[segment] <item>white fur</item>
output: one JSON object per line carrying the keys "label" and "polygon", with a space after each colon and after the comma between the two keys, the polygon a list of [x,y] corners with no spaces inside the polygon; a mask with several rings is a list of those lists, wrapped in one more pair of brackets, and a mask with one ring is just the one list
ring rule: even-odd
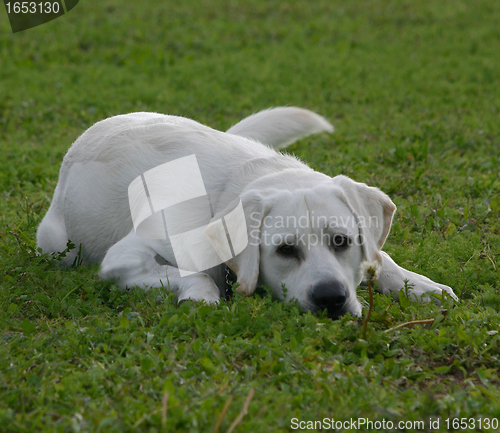
{"label": "white fur", "polygon": [[227,132],[232,134],[246,137],[271,146],[277,149],[283,148],[299,139],[309,135],[321,132],[333,132],[334,128],[326,119],[308,110],[292,107],[277,107],[277,108],[265,110],[254,114],[244,119],[237,124],[231,127]]}
{"label": "white fur", "polygon": [[[310,111],[292,107],[280,107],[255,114],[237,124],[224,133],[184,118],[153,113],[135,113],[117,116],[96,123],[77,139],[64,158],[52,203],[38,230],[37,242],[44,252],[59,252],[65,250],[68,239],[78,246],[62,262],[67,265],[72,263],[80,246],[84,263],[101,263],[101,278],[111,279],[124,288],[136,285],[146,288],[166,286],[181,300],[190,299],[217,302],[225,282],[224,265],[181,278],[176,267],[172,248],[167,241],[142,239],[135,234],[130,214],[127,191],[131,181],[146,171],[159,165],[192,154],[196,155],[207,191],[217,198],[214,203],[214,220],[225,214],[238,198],[243,202],[251,244],[239,255],[226,263],[237,275],[241,293],[251,294],[258,284],[268,285],[278,297],[283,297],[283,284],[288,289],[287,299],[296,298],[305,309],[314,311],[318,309],[311,300],[311,290],[322,282],[337,281],[348,288],[349,296],[343,312],[361,315],[361,307],[355,292],[363,277],[360,270],[363,262],[378,262],[382,267],[379,278],[379,286],[384,293],[397,293],[407,280],[414,286],[413,295],[418,298],[445,291],[455,298],[452,289],[399,267],[381,250],[389,231],[395,206],[381,190],[355,182],[344,176],[331,177],[314,171],[294,157],[278,153],[268,145],[279,148],[309,134],[334,129],[325,119]],[[362,236],[365,242],[340,251],[326,245],[298,245],[298,240],[325,233],[324,227],[314,226],[311,214],[346,222],[329,231],[330,235]],[[276,246],[262,241],[272,237],[293,239],[301,257],[290,259],[277,253]],[[292,216],[308,218],[311,222],[305,227],[283,227],[265,223]],[[379,223],[373,227],[363,227],[360,221],[372,218]],[[259,239],[260,245],[252,246],[252,239]]]}

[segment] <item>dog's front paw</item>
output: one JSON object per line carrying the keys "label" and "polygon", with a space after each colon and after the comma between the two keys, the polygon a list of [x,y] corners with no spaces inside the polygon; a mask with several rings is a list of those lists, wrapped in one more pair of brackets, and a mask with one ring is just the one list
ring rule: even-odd
{"label": "dog's front paw", "polygon": [[220,300],[220,292],[214,281],[209,276],[200,273],[186,278],[190,280],[185,286],[181,286],[178,295],[178,304],[190,300],[190,301],[199,302],[203,301],[207,304],[217,304]]}
{"label": "dog's front paw", "polygon": [[432,295],[434,294],[439,295],[443,295],[443,293],[450,297],[456,301],[459,300],[451,287],[441,284],[435,282],[426,277],[419,275],[417,282],[413,277],[410,286],[409,295],[417,300],[422,302],[426,302],[431,300],[440,305],[439,299]]}
{"label": "dog's front paw", "polygon": [[202,302],[202,301],[209,305],[212,304],[212,305],[217,304],[220,300],[220,296],[209,296],[201,294],[190,294],[192,295],[186,297],[178,298],[178,305],[180,305],[184,302],[189,301],[198,302]]}

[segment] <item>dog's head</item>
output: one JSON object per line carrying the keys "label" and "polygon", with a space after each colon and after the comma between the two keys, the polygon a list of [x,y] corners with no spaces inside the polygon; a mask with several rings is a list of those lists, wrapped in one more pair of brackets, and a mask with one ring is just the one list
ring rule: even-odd
{"label": "dog's head", "polygon": [[316,172],[296,173],[285,172],[268,176],[255,182],[241,195],[247,226],[249,243],[245,250],[226,263],[238,276],[239,291],[248,295],[252,294],[258,284],[269,286],[278,298],[283,298],[286,287],[286,300],[297,299],[303,308],[314,312],[326,309],[329,317],[336,318],[348,312],[355,316],[361,315],[361,306],[356,297],[356,289],[364,276],[361,271],[363,262],[381,263],[380,251],[388,234],[396,207],[386,194],[377,189],[341,176],[331,178]]}

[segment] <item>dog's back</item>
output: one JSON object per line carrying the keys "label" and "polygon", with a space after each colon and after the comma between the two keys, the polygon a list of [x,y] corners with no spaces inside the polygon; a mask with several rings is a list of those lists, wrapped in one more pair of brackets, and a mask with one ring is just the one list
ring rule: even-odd
{"label": "dog's back", "polygon": [[[96,123],[79,137],[69,150],[63,161],[58,182],[51,205],[37,231],[37,244],[45,252],[60,252],[65,250],[69,239],[77,246],[61,263],[71,265],[82,243],[83,261],[87,263],[100,263],[109,248],[129,233],[133,226],[128,203],[128,187],[131,181],[146,171],[159,165],[195,153],[209,190],[218,191],[226,181],[223,172],[228,172],[252,159],[274,157],[278,155],[270,146],[280,148],[300,138],[316,132],[333,130],[332,126],[322,117],[307,110],[293,107],[279,107],[254,114],[230,128],[227,133],[220,132],[183,117],[141,112],[112,117]],[[263,146],[255,141],[261,141],[269,146]]]}

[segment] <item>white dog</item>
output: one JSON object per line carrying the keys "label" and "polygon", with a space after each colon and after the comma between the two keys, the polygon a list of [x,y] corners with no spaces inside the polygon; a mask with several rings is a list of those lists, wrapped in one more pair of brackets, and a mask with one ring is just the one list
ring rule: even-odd
{"label": "white dog", "polygon": [[[329,316],[335,318],[344,313],[360,316],[362,307],[356,297],[356,289],[363,280],[363,264],[367,262],[378,267],[378,287],[384,294],[397,293],[409,281],[413,296],[418,299],[445,292],[456,299],[452,289],[400,267],[381,249],[389,232],[396,207],[386,194],[377,189],[341,176],[331,177],[315,171],[295,158],[275,151],[307,135],[334,129],[324,118],[307,110],[291,107],[283,107],[263,111],[248,117],[224,133],[185,118],[152,113],[135,113],[117,116],[98,122],[77,139],[64,158],[52,203],[38,230],[37,240],[44,253],[65,251],[69,240],[77,246],[62,262],[70,266],[79,251],[84,264],[101,263],[101,278],[114,280],[120,287],[166,287],[181,301],[188,299],[213,303],[225,295],[229,269],[237,276],[238,291],[250,296],[258,285],[267,285],[278,298],[283,299],[286,286],[286,299],[297,299],[302,307],[313,312],[326,309]],[[177,203],[162,214],[167,237],[141,236],[133,216],[135,207],[131,194],[134,183],[144,181],[144,175],[156,167],[194,155],[208,199],[209,208],[191,199],[197,212],[190,212]],[[204,243],[186,244],[188,237],[176,241],[188,256],[208,257],[210,247],[221,257],[215,266],[181,275],[172,233],[190,225],[203,228]],[[166,182],[158,182],[152,188],[168,195],[189,195],[188,174],[164,169]],[[216,230],[225,216],[224,232],[244,228],[243,250],[223,255]],[[245,216],[230,227],[229,215],[239,201]],[[165,220],[177,216],[177,229]],[[144,202],[152,203],[145,184]],[[193,174],[193,182],[200,180]]]}

